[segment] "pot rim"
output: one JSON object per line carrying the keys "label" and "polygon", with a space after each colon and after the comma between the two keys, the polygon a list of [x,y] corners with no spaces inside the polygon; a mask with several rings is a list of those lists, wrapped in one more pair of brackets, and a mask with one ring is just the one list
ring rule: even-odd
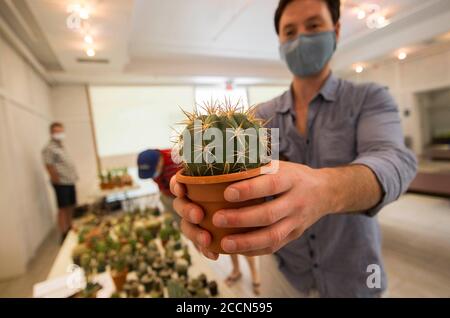
{"label": "pot rim", "polygon": [[270,162],[260,167],[240,172],[235,173],[212,176],[189,176],[183,175],[184,169],[179,170],[176,174],[176,181],[185,184],[210,184],[225,183],[243,180],[251,178],[258,176],[262,174],[261,172],[262,168],[270,168],[273,162]]}

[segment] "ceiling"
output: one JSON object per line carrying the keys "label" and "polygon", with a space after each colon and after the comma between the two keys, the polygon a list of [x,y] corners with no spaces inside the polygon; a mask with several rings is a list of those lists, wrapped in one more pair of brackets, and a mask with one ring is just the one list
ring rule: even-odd
{"label": "ceiling", "polygon": [[[285,67],[279,60],[278,43],[273,24],[273,15],[279,0],[70,0],[0,0],[0,18],[8,24],[47,70],[50,80],[56,82],[122,83],[211,82],[232,78],[238,81],[255,83],[288,81],[290,76]],[[432,39],[450,30],[450,0],[379,0],[367,1],[347,0],[342,15],[342,37],[333,64],[337,71],[349,69],[353,63],[385,58],[398,49]],[[85,58],[83,38],[79,33],[71,31],[66,27],[67,7],[74,2],[87,2],[92,8],[90,23],[97,53],[95,59],[103,63],[79,63],[80,58]],[[391,24],[381,30],[369,30],[363,21],[356,19],[351,5],[369,2],[380,4]],[[35,34],[35,39],[30,39],[30,34]]]}

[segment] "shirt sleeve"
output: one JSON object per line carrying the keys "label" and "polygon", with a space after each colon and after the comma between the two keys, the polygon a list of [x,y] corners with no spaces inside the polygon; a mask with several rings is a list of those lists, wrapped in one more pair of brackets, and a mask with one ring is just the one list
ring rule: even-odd
{"label": "shirt sleeve", "polygon": [[45,165],[55,165],[54,154],[49,147],[47,147],[42,151],[42,155],[43,159]]}
{"label": "shirt sleeve", "polygon": [[364,165],[371,169],[376,176],[382,189],[383,197],[377,205],[366,212],[367,216],[375,216],[383,207],[392,202],[397,200],[403,193],[405,193],[416,174],[417,170],[417,161],[415,156],[405,145],[398,108],[396,103],[386,88],[373,84],[368,87],[366,96],[363,103],[362,108],[357,126],[357,151],[358,155],[356,159],[352,164]]}

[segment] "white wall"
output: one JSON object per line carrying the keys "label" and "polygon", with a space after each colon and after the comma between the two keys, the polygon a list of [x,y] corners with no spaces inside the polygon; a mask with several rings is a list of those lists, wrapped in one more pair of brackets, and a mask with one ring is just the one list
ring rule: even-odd
{"label": "white wall", "polygon": [[77,189],[78,204],[90,202],[92,198],[91,195],[98,188],[97,168],[94,142],[90,117],[87,91],[85,85],[58,85],[52,87],[51,92],[54,119],[64,124],[66,133],[65,147],[74,161],[78,173],[80,178],[76,185]]}
{"label": "white wall", "polygon": [[[446,50],[441,52],[409,58],[403,62],[397,61],[369,68],[360,74],[353,73],[343,77],[356,82],[376,82],[388,86],[391,92],[399,105],[402,116],[402,122],[405,134],[412,137],[413,141],[413,150],[419,155],[423,154],[423,149],[427,141],[422,135],[422,131],[420,113],[420,104],[416,94],[426,91],[450,87],[450,50]],[[405,118],[404,114],[405,109],[410,111],[410,116]]]}
{"label": "white wall", "polygon": [[0,37],[0,174],[1,178],[0,189],[0,251],[0,279],[16,276],[25,272],[27,263],[34,255],[37,249],[54,225],[56,209],[53,197],[49,187],[41,157],[41,150],[48,140],[48,126],[52,119],[49,95],[49,87],[41,77]]}

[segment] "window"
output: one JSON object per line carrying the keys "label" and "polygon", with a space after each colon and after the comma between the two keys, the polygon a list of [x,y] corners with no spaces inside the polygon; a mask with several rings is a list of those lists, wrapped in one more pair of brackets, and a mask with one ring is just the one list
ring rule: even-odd
{"label": "window", "polygon": [[94,124],[96,133],[98,150],[100,157],[130,154],[135,154],[150,148],[168,148],[172,147],[171,138],[174,125],[185,118],[179,107],[191,111],[194,103],[194,88],[190,86],[129,86],[125,87],[109,86],[92,86],[90,91]]}

